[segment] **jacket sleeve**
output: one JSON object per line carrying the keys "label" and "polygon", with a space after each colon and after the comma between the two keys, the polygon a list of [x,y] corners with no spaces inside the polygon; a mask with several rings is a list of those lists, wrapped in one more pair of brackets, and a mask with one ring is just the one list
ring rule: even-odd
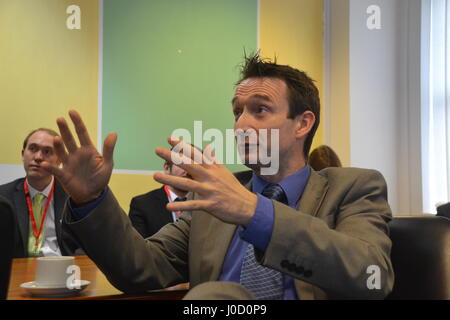
{"label": "jacket sleeve", "polygon": [[123,211],[110,190],[104,200],[91,212],[84,218],[78,221],[73,221],[69,206],[65,205],[63,222],[74,236],[78,239],[87,254],[96,264],[114,286],[124,292],[130,293],[165,288],[179,283],[188,282],[188,243],[190,223],[190,214],[186,213],[175,223],[168,224],[152,237],[145,239],[134,229],[127,215]]}

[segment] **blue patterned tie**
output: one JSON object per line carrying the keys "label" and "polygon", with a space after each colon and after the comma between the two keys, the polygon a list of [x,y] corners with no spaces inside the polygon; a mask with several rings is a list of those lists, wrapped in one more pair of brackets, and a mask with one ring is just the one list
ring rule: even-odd
{"label": "blue patterned tie", "polygon": [[[257,300],[279,300],[283,299],[283,277],[281,273],[277,271],[260,265],[255,259],[254,248],[252,244],[249,244],[244,257],[241,272],[240,283],[249,290],[250,290]],[[287,198],[282,188],[277,184],[271,184],[264,189],[262,195],[268,198],[287,204]]]}

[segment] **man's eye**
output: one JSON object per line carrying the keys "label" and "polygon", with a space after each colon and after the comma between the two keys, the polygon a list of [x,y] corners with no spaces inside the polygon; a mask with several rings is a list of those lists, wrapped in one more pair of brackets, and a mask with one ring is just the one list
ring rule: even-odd
{"label": "man's eye", "polygon": [[234,111],[233,111],[235,118],[239,117],[242,113],[242,111],[240,110],[236,110]]}
{"label": "man's eye", "polygon": [[258,107],[257,112],[257,113],[261,113],[268,112],[268,108],[264,106],[260,106],[262,107]]}

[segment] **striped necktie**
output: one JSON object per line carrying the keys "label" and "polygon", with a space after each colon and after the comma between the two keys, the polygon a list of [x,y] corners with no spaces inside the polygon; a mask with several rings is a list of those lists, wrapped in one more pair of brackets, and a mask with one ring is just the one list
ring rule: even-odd
{"label": "striped necktie", "polygon": [[[249,290],[250,290],[257,300],[279,300],[283,299],[284,292],[283,283],[283,275],[277,271],[260,265],[255,259],[254,248],[252,244],[249,244],[244,257],[241,272],[240,283]],[[264,189],[262,195],[274,200],[287,204],[287,198],[285,193],[279,184],[271,184]]]}
{"label": "striped necktie", "polygon": [[[43,243],[44,236],[45,232],[44,228],[38,240],[38,246],[35,245],[36,239],[33,230],[31,219],[30,218],[29,227],[28,252],[28,257],[38,257],[40,254],[40,249]],[[38,193],[33,197],[32,202],[32,206],[34,217],[36,223],[36,227],[39,231],[42,221],[44,207],[42,205],[46,197],[44,194]]]}

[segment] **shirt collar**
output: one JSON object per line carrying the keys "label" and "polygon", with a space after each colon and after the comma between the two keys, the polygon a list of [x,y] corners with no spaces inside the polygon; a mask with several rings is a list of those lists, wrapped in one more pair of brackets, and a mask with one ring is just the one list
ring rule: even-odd
{"label": "shirt collar", "polygon": [[[306,166],[293,174],[287,177],[278,183],[284,191],[288,200],[288,205],[292,207],[296,207],[298,203],[311,174],[311,169],[309,165]],[[256,193],[262,193],[265,187],[271,184],[262,178],[253,173],[252,186],[252,191]]]}
{"label": "shirt collar", "polygon": [[168,187],[167,190],[169,191],[170,195],[170,197],[168,197],[169,202],[173,202],[175,199],[180,198],[179,196],[172,191],[170,187]]}
{"label": "shirt collar", "polygon": [[34,198],[35,195],[40,193],[45,195],[46,198],[48,198],[52,186],[54,181],[54,177],[52,175],[52,179],[48,186],[42,191],[39,191],[34,188],[29,184],[28,185],[30,196],[32,198]]}

